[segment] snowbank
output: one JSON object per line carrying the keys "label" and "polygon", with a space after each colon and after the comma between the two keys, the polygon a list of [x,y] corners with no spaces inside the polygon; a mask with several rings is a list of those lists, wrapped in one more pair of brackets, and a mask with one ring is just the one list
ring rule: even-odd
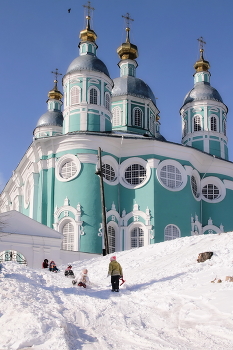
{"label": "snowbank", "polygon": [[[101,257],[85,261],[85,266],[80,262],[73,262],[73,270],[77,275],[83,267],[88,267],[90,280],[93,284],[92,288],[86,289],[73,286],[70,279],[65,278],[63,272],[65,266],[60,266],[61,272],[56,274],[45,270],[35,270],[13,263],[4,263],[0,277],[0,330],[0,350],[7,349],[74,350],[78,349],[89,350],[99,349],[138,350],[167,349],[198,350],[202,348],[210,350],[233,349],[233,310],[232,299],[233,283],[225,281],[225,276],[233,274],[233,233],[187,237],[133,250],[117,253],[117,258],[123,267],[125,283],[119,293],[111,293],[110,280],[107,276],[109,257]],[[205,251],[214,251],[212,259],[202,263],[196,263],[198,254]],[[216,277],[222,279],[223,283],[210,283]]]}

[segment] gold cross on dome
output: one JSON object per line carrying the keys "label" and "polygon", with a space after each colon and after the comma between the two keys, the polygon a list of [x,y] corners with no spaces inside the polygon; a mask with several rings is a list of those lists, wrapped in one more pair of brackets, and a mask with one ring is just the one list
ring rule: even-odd
{"label": "gold cross on dome", "polygon": [[57,77],[58,75],[62,75],[63,74],[59,73],[57,67],[55,72],[51,71],[52,74],[56,74],[55,75],[57,81]]}
{"label": "gold cross on dome", "polygon": [[134,21],[134,19],[130,18],[130,17],[129,13],[126,13],[125,17],[123,14],[122,17],[125,18],[126,22],[126,26],[129,27],[129,25],[130,21]]}
{"label": "gold cross on dome", "polygon": [[202,35],[201,37],[197,39],[199,41],[200,49],[200,50],[204,50],[204,44],[206,44],[205,40],[204,42]]}
{"label": "gold cross on dome", "polygon": [[91,2],[89,1],[88,0],[87,5],[83,5],[84,8],[87,8],[87,13],[88,17],[90,17],[91,11],[91,10],[94,11],[95,9],[89,5],[91,5]]}

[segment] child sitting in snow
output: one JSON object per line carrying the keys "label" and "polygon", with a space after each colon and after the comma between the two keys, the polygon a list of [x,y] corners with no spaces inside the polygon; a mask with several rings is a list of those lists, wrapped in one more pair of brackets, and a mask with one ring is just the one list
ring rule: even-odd
{"label": "child sitting in snow", "polygon": [[75,278],[74,273],[72,269],[72,265],[68,264],[67,268],[65,270],[64,274],[65,276],[74,278],[74,276]]}
{"label": "child sitting in snow", "polygon": [[54,272],[55,272],[59,271],[57,267],[55,262],[53,261],[51,261],[49,265],[49,271]]}
{"label": "child sitting in snow", "polygon": [[90,285],[90,281],[88,275],[87,276],[88,272],[88,271],[85,267],[80,274],[79,277],[72,281],[73,284],[75,285],[77,282],[78,286],[86,288],[87,285]]}

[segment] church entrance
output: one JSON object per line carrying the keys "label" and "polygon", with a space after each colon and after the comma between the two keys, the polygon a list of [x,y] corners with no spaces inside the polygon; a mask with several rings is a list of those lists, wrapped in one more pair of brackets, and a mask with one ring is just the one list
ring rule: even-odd
{"label": "church entrance", "polygon": [[27,262],[24,256],[20,253],[14,250],[8,250],[0,252],[0,262],[12,261],[16,262],[20,264],[27,264]]}

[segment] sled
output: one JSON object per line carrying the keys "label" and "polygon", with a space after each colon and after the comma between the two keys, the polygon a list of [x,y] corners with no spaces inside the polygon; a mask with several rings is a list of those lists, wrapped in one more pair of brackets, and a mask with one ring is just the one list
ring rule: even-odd
{"label": "sled", "polygon": [[121,286],[127,281],[122,278],[118,279],[121,281],[120,287]]}

